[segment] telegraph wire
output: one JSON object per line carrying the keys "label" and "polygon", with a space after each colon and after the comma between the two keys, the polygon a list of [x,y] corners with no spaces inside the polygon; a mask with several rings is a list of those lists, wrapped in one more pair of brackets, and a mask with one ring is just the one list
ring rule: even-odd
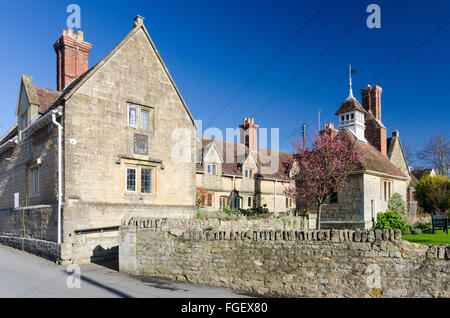
{"label": "telegraph wire", "polygon": [[[397,65],[403,60],[429,41],[434,37],[444,30],[446,27],[450,25],[450,20],[437,29],[418,44],[408,51],[408,52],[401,56],[387,67],[387,68],[374,77],[372,79],[369,83],[373,83],[374,81],[378,79]],[[332,107],[328,107],[325,111],[324,113],[329,111]],[[337,104],[336,109],[340,106],[338,105]]]}
{"label": "telegraph wire", "polygon": [[326,0],[324,4],[317,10],[315,12],[288,40],[288,41],[284,43],[266,63],[262,66],[244,86],[231,98],[209,122],[206,126],[210,126],[245,90],[253,81],[261,75],[264,71],[282,52],[310,23],[329,3],[332,0]]}
{"label": "telegraph wire", "polygon": [[450,20],[443,25],[417,45],[405,54],[399,58],[395,61],[383,71],[373,78],[371,81],[372,82],[379,78],[387,72],[394,67],[420,47],[425,44],[434,37],[442,31],[450,24]]}
{"label": "telegraph wire", "polygon": [[351,29],[365,17],[366,13],[364,13],[355,21],[341,34],[329,45],[325,49],[309,64],[298,73],[284,86],[273,96],[256,111],[252,116],[253,117],[271,103],[277,98],[287,89],[311,67],[330,49],[339,42],[339,40],[343,38]]}

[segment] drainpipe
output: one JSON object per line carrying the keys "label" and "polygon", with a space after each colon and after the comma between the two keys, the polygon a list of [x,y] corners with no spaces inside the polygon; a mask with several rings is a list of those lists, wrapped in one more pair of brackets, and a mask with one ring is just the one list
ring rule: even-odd
{"label": "drainpipe", "polygon": [[275,178],[274,187],[274,213],[276,213],[276,185],[277,181]]}
{"label": "drainpipe", "polygon": [[58,128],[58,235],[58,244],[61,244],[61,213],[62,193],[62,129],[63,129],[61,124],[59,124],[56,120],[56,114],[52,112],[52,121]]}

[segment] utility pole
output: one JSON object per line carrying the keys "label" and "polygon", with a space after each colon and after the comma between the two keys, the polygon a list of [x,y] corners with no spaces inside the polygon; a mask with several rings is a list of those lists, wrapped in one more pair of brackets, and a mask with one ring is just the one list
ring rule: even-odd
{"label": "utility pole", "polygon": [[321,128],[320,119],[321,110],[322,109],[318,108],[318,129],[320,133]]}
{"label": "utility pole", "polygon": [[303,123],[302,128],[303,145],[303,150],[307,149],[306,148],[306,125],[307,124]]}

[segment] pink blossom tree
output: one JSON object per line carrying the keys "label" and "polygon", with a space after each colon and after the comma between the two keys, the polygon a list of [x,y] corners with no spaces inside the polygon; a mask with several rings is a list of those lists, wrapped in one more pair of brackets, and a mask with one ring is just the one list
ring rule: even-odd
{"label": "pink blossom tree", "polygon": [[330,133],[326,132],[314,138],[315,141],[310,150],[300,145],[300,143],[294,142],[295,151],[286,165],[286,181],[290,182],[294,182],[295,186],[285,190],[286,195],[294,199],[302,200],[317,206],[317,229],[320,229],[321,211],[323,204],[328,201],[333,194],[337,194],[341,192],[345,184],[349,173],[360,167],[362,162],[362,155],[358,152],[355,144],[355,140],[344,133],[334,136]]}

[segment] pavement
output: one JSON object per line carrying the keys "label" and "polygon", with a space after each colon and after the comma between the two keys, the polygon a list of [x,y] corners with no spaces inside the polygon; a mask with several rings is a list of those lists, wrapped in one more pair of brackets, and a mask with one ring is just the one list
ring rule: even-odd
{"label": "pavement", "polygon": [[47,260],[25,252],[0,245],[0,297],[20,298],[24,297],[47,298],[113,298],[117,297],[124,298],[234,298],[245,298],[250,296],[241,292],[222,288],[171,281],[148,277],[133,276],[118,272],[113,269],[96,264],[79,265],[81,280],[77,281],[74,272],[74,268],[56,264]]}

